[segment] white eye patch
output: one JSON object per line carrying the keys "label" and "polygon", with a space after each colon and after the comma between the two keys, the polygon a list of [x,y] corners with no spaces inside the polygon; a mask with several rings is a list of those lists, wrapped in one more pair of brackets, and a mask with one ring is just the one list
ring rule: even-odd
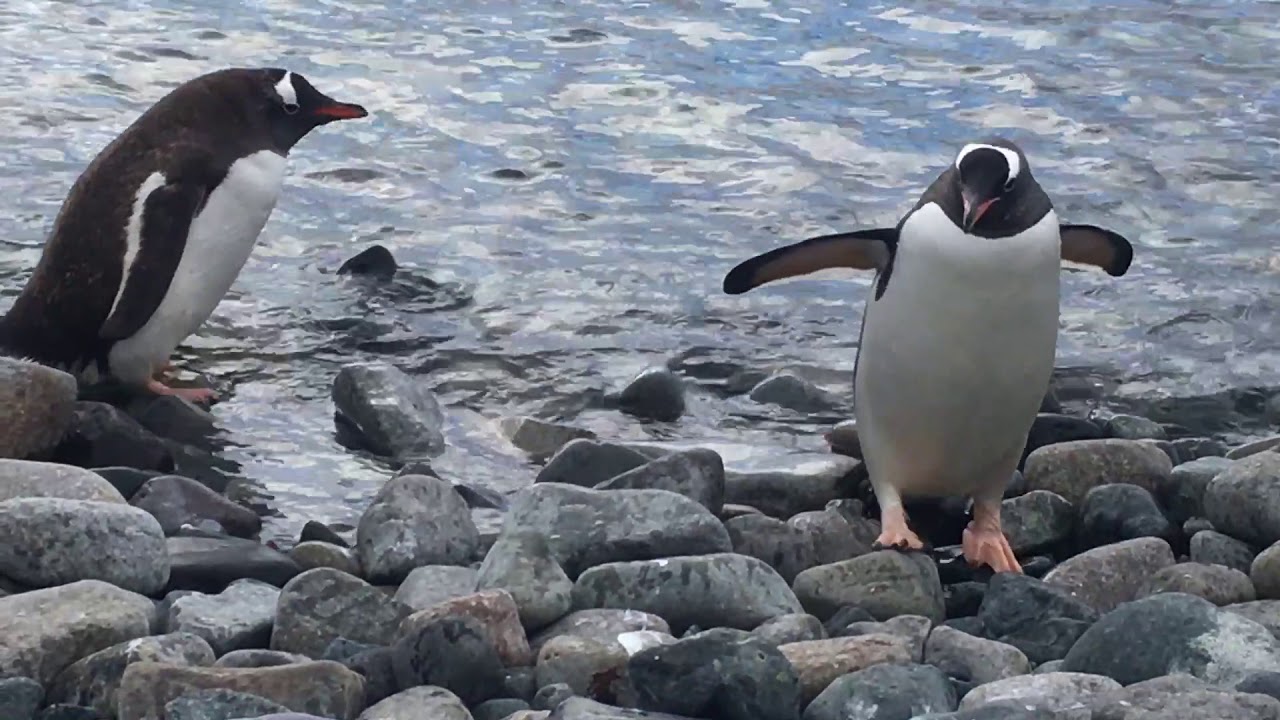
{"label": "white eye patch", "polygon": [[285,105],[298,106],[297,95],[292,82],[292,73],[287,71],[281,79],[275,86],[275,89]]}
{"label": "white eye patch", "polygon": [[985,149],[994,150],[1000,152],[1005,158],[1009,169],[1007,181],[1011,183],[1017,178],[1020,171],[1020,159],[1017,153],[1010,149],[979,143],[972,143],[964,146],[960,151],[955,160],[955,167],[958,170],[964,158],[970,153],[979,149]]}

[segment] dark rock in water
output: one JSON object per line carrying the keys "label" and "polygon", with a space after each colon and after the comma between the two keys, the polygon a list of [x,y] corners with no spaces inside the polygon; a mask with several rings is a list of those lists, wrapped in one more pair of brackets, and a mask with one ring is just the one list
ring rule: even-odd
{"label": "dark rock in water", "polygon": [[987,589],[987,584],[973,581],[968,581],[944,586],[944,598],[946,610],[946,617],[949,619],[976,615],[979,611]]}
{"label": "dark rock in water", "polygon": [[208,450],[216,450],[216,441],[221,432],[217,426],[215,417],[206,410],[189,401],[178,396],[158,396],[147,400],[145,406],[131,414],[141,426],[160,437],[199,447]]}
{"label": "dark rock in water", "polygon": [[1158,423],[1145,417],[1121,414],[1114,416],[1107,420],[1104,426],[1104,431],[1107,437],[1136,440],[1147,439],[1164,440],[1168,438],[1165,428]]}
{"label": "dark rock in water", "polygon": [[1094,487],[1086,494],[1080,509],[1079,529],[1077,535],[1081,548],[1092,548],[1141,537],[1159,537],[1175,545],[1180,534],[1178,527],[1169,522],[1149,492],[1141,487],[1125,484],[1110,484]]}
{"label": "dark rock in water", "polygon": [[213,665],[217,667],[240,668],[249,668],[272,667],[310,661],[308,657],[300,654],[257,648],[232,650],[221,657]]}
{"label": "dark rock in water", "polygon": [[545,538],[536,532],[515,531],[502,534],[487,554],[479,570],[475,585],[476,590],[502,589],[510,593],[518,608],[521,622],[527,629],[534,630],[544,627],[566,615],[571,610],[573,584],[556,561]]}
{"label": "dark rock in water", "polygon": [[235,462],[196,447],[169,440],[163,439],[165,446],[174,457],[175,467],[169,473],[175,474],[194,479],[215,492],[226,493],[232,482],[240,473],[243,467]]}
{"label": "dark rock in water", "polygon": [[906,665],[880,664],[839,677],[817,696],[804,712],[804,720],[905,720],[929,713],[949,712],[955,709],[958,701],[950,680],[940,669],[929,665],[910,664]]}
{"label": "dark rock in water", "polygon": [[1054,413],[1040,412],[1033,422],[1023,453],[1023,463],[1034,450],[1050,445],[1073,441],[1098,439],[1104,436],[1102,428],[1090,420]]}
{"label": "dark rock in water", "polygon": [[535,694],[531,706],[536,710],[553,711],[569,699],[575,696],[572,687],[566,683],[555,683],[541,687]]}
{"label": "dark rock in water", "polygon": [[1250,572],[1252,563],[1257,553],[1252,547],[1245,543],[1213,530],[1204,530],[1196,533],[1191,537],[1189,549],[1190,561],[1198,563],[1222,565],[1246,573]]}
{"label": "dark rock in water", "polygon": [[1078,639],[1099,618],[1099,613],[1089,605],[1071,596],[1067,591],[1023,575],[1001,573],[994,576],[988,586],[978,613],[987,637],[1018,648],[1034,663],[1038,664],[1063,658]]}
{"label": "dark rock in water", "polygon": [[324,542],[344,548],[351,548],[344,538],[327,525],[310,519],[304,525],[301,531],[299,543],[313,541]]}
{"label": "dark rock in water", "polygon": [[1280,453],[1263,452],[1236,461],[1209,483],[1204,496],[1205,514],[1217,530],[1237,539],[1263,547],[1280,538]]}
{"label": "dark rock in water", "polygon": [[1218,457],[1205,457],[1175,466],[1169,477],[1158,482],[1155,489],[1156,498],[1166,510],[1171,521],[1180,525],[1193,517],[1204,517],[1204,500],[1205,492],[1213,479],[1233,465],[1233,461]]}
{"label": "dark rock in water", "polygon": [[1043,490],[1034,490],[1002,502],[1001,514],[1003,529],[1015,553],[1024,554],[1052,547],[1070,538],[1075,522],[1075,510],[1068,501],[1055,493]]}
{"label": "dark rock in water", "polygon": [[642,650],[631,657],[626,672],[635,690],[639,708],[689,716],[730,720],[787,720],[800,718],[801,700],[799,677],[787,658],[776,648],[748,633],[724,629],[713,629],[674,643]]}
{"label": "dark rock in water", "polygon": [[[188,633],[172,632],[167,634],[143,637],[110,646],[81,659],[62,670],[48,687],[47,700],[52,703],[89,707],[106,715],[115,716],[117,704],[117,694],[122,677],[128,666],[136,662],[148,661],[185,665],[208,666],[214,661],[215,653],[203,639]],[[7,707],[0,702],[0,711]]]}
{"label": "dark rock in water", "polygon": [[360,579],[330,568],[317,568],[299,575],[284,586],[279,597],[270,645],[272,649],[318,657],[338,638],[377,645],[387,645],[391,643],[402,620],[410,615],[411,609]]}
{"label": "dark rock in water", "polygon": [[476,706],[471,713],[473,720],[504,720],[512,715],[531,708],[529,703],[517,698],[496,698],[484,702]]}
{"label": "dark rock in water", "polygon": [[193,690],[165,704],[165,720],[235,720],[277,713],[291,712],[289,708],[256,695],[227,689],[211,689],[207,690]]}
{"label": "dark rock in water", "polygon": [[725,486],[725,473],[722,457],[712,449],[696,448],[689,450],[677,451],[651,461],[596,485],[596,489],[605,490],[631,489],[635,490],[650,489],[668,490],[685,496],[698,502],[713,513],[719,513],[724,504]]}
{"label": "dark rock in water", "polygon": [[856,420],[850,419],[838,423],[824,436],[832,452],[861,460],[862,454],[860,440],[857,430]]}
{"label": "dark rock in water", "polygon": [[393,647],[393,661],[398,684],[403,690],[425,684],[449,689],[470,707],[499,695],[502,687],[503,664],[483,624],[471,617],[445,616],[416,626],[407,634],[399,638]]}
{"label": "dark rock in water", "polygon": [[339,267],[337,274],[371,277],[379,279],[390,279],[396,272],[398,266],[391,252],[382,245],[373,245],[347,260]]}
{"label": "dark rock in water", "polygon": [[479,548],[479,534],[466,504],[454,488],[444,480],[423,475],[410,475],[393,478],[385,484],[362,515],[357,528],[356,551],[367,579],[372,583],[399,584],[416,567],[435,564],[464,564],[475,557]]}
{"label": "dark rock in water", "polygon": [[570,441],[577,439],[596,439],[595,432],[565,424],[549,422],[528,416],[511,416],[500,419],[499,429],[512,445],[526,453],[535,461],[540,461],[551,457]]}
{"label": "dark rock in water", "polygon": [[733,518],[725,523],[735,552],[757,558],[769,564],[789,583],[801,572],[819,564],[813,536],[785,522],[764,515],[754,514]]}
{"label": "dark rock in water", "polygon": [[656,367],[647,369],[638,374],[621,392],[618,397],[619,406],[624,412],[642,418],[666,422],[673,422],[681,417],[686,409],[684,382],[667,368]]}
{"label": "dark rock in water", "polygon": [[924,616],[936,622],[944,620],[945,606],[941,583],[936,566],[928,556],[917,553],[905,553],[893,550],[882,550],[853,559],[812,568],[799,574],[794,583],[796,595],[807,610],[821,618],[829,617],[844,605],[855,605],[867,610],[875,620],[887,620],[898,615],[911,614]]}
{"label": "dark rock in water", "polygon": [[400,460],[435,456],[444,450],[443,424],[444,414],[434,394],[424,384],[388,363],[353,363],[344,366],[335,378],[332,395],[338,414],[358,431],[368,450]]}
{"label": "dark rock in water", "polygon": [[42,703],[44,696],[44,690],[37,681],[25,677],[12,677],[0,679],[0,709],[9,714],[1,717],[16,720],[26,720],[33,717]]}
{"label": "dark rock in water", "polygon": [[166,535],[173,535],[184,525],[197,523],[201,520],[211,520],[217,523],[230,534],[239,537],[253,537],[261,530],[261,518],[251,510],[235,503],[192,479],[174,475],[163,475],[150,479],[131,499],[129,504],[147,511],[158,520]]}
{"label": "dark rock in water", "polygon": [[1110,483],[1136,485],[1150,491],[1167,480],[1172,471],[1172,463],[1167,455],[1158,448],[1146,442],[1120,439],[1097,439],[1058,443],[1037,449],[1027,457],[1024,472],[1030,489],[1048,490],[1057,493],[1076,506],[1080,504],[1089,490],[1097,486]]}
{"label": "dark rock in water", "polygon": [[751,400],[764,404],[772,404],[800,412],[810,413],[830,411],[842,405],[839,399],[805,379],[791,372],[782,371],[769,376],[754,387],[749,394]]}
{"label": "dark rock in water", "polygon": [[164,442],[116,407],[102,402],[77,402],[70,428],[53,453],[55,461],[81,467],[123,466],[169,473],[175,468],[174,458]]}
{"label": "dark rock in water", "polygon": [[0,458],[41,458],[58,444],[72,424],[77,396],[77,382],[71,375],[36,363],[0,357],[0,413],[6,420],[0,427]]}
{"label": "dark rock in water", "polygon": [[126,500],[130,499],[147,481],[153,478],[163,476],[162,472],[142,470],[123,466],[111,466],[105,467],[93,468],[93,472],[104,478],[109,483],[119,491]]}
{"label": "dark rock in water", "polygon": [[192,593],[176,599],[168,607],[165,627],[168,632],[187,632],[205,639],[219,656],[237,649],[266,647],[270,640],[280,591],[277,587],[255,580],[245,579],[233,582],[221,593],[214,595]]}
{"label": "dark rock in water", "polygon": [[251,540],[229,537],[179,537],[167,538],[171,569],[168,590],[181,589],[213,593],[220,592],[237,579],[247,578],[259,580],[278,587],[282,586],[302,570],[286,555]]}
{"label": "dark rock in water", "polygon": [[551,482],[591,487],[648,463],[651,459],[634,449],[614,443],[578,438],[565,443],[546,463],[535,478],[536,483]]}

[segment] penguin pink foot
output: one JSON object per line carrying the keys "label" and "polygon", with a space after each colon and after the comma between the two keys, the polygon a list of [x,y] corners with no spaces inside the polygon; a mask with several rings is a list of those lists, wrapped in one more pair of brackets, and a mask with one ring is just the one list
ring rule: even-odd
{"label": "penguin pink foot", "polygon": [[965,558],[971,566],[977,567],[983,564],[990,566],[996,573],[1007,572],[1022,574],[1022,569],[1002,530],[1000,522],[1000,506],[998,500],[993,506],[985,501],[981,503],[974,501],[974,518],[963,533],[962,547]]}
{"label": "penguin pink foot", "polygon": [[158,395],[172,395],[197,403],[207,402],[217,398],[217,394],[215,390],[208,388],[171,388],[158,380],[152,379],[146,386],[148,390]]}
{"label": "penguin pink foot", "polygon": [[882,509],[882,531],[875,543],[877,547],[902,549],[907,550],[920,550],[924,548],[924,544],[920,539],[908,526],[905,513],[901,506],[890,506]]}

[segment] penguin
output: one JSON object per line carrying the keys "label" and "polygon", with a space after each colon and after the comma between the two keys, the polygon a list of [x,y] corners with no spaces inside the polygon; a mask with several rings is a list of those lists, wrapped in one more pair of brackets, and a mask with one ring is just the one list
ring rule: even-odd
{"label": "penguin", "polygon": [[191,79],[165,95],[106,146],[78,177],[60,209],[33,275],[0,323],[0,352],[59,368],[90,384],[109,378],[158,395],[174,395],[199,403],[217,397],[211,388],[171,388],[156,376],[171,367],[169,358],[178,345],[205,322],[236,279],[277,202],[284,178],[289,150],[313,129],[332,122],[367,117],[363,106],[338,101],[320,92],[301,74],[280,68],[227,68]]}
{"label": "penguin", "polygon": [[965,144],[895,227],[866,229],[815,237],[750,258],[731,269],[724,278],[723,291],[734,296],[770,282],[836,267],[876,271],[863,314],[854,373],[854,413],[867,474],[881,511],[882,528],[877,547],[919,551],[925,546],[908,525],[902,497],[969,497],[973,516],[962,534],[962,552],[970,566],[988,565],[994,572],[1022,572],[1001,526],[1001,503],[1050,380],[1055,360],[1062,261],[1123,277],[1132,263],[1133,249],[1126,237],[1098,226],[1061,223],[1048,195],[1033,177],[1026,155],[1016,144],[1000,137]]}

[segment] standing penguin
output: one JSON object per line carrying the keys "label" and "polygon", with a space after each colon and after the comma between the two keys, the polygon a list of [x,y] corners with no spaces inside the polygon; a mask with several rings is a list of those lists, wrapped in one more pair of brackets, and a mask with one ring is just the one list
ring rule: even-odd
{"label": "standing penguin", "polygon": [[1122,236],[1096,226],[1061,224],[1047,195],[1032,176],[1025,154],[1011,141],[994,139],[965,145],[897,226],[816,237],[754,257],[733,268],[724,279],[724,292],[737,295],[772,281],[838,266],[877,271],[864,313],[854,374],[855,414],[863,456],[882,515],[881,546],[920,549],[924,544],[908,526],[901,496],[967,496],[973,500],[973,518],[963,534],[963,552],[970,565],[988,564],[995,572],[1022,572],[1001,527],[1001,499],[1017,463],[1053,371],[1059,316],[1059,282],[1062,260],[1099,267],[1114,277],[1124,275],[1132,260],[1132,245]]}
{"label": "standing penguin", "polygon": [[329,122],[367,116],[362,106],[339,102],[319,92],[303,76],[285,69],[231,69],[212,72],[184,83],[159,100],[101,152],[74,183],[58,215],[33,276],[0,323],[0,351],[63,369],[90,383],[108,377],[155,393],[202,401],[215,396],[209,388],[172,388],[157,379],[177,345],[204,323],[236,279],[276,203],[284,179],[287,153],[307,132]]}

